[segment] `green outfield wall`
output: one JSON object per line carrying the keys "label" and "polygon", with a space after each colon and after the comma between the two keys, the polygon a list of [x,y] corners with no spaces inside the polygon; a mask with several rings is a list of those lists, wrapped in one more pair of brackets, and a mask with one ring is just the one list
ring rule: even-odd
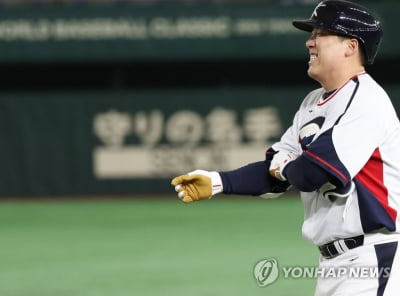
{"label": "green outfield wall", "polygon": [[[62,91],[46,84],[46,75],[37,89],[48,89],[47,91],[23,90],[24,85],[30,85],[26,73],[19,84],[18,65],[31,65],[34,74],[40,76],[41,65],[52,66],[73,64],[91,67],[97,64],[129,64],[163,63],[172,65],[170,75],[174,75],[173,63],[231,60],[273,61],[278,60],[303,61],[307,54],[304,44],[307,34],[293,29],[291,19],[309,16],[314,6],[303,5],[263,4],[241,5],[133,6],[129,5],[101,6],[72,5],[68,6],[37,6],[0,9],[0,65],[9,67],[13,80],[8,92],[0,88],[0,196],[37,195],[161,193],[172,192],[168,182],[172,176],[198,168],[213,170],[227,170],[264,158],[264,152],[287,128],[303,97],[317,85],[310,81],[309,85],[286,87],[281,84],[277,87],[232,87],[235,83],[204,88],[185,88],[182,84],[173,89],[158,88],[143,90],[125,90],[115,91],[94,89],[85,91]],[[400,42],[397,37],[397,17],[400,13],[400,3],[377,3],[369,5],[382,18],[385,34],[378,60],[389,63],[400,58]],[[397,109],[400,109],[400,84],[385,85]],[[7,71],[3,70],[2,75],[6,81]],[[72,86],[75,77],[70,76]]]}
{"label": "green outfield wall", "polygon": [[[128,5],[98,6],[73,5],[69,6],[35,6],[27,8],[1,9],[0,14],[0,62],[86,61],[153,60],[212,59],[229,58],[292,58],[303,57],[305,53],[304,42],[307,35],[291,26],[291,19],[309,17],[314,6],[302,5],[267,4],[249,5],[205,5],[169,6],[165,5],[133,6]],[[400,13],[400,3],[387,4],[378,2],[370,5],[383,20],[385,35],[380,58],[399,57],[400,49],[397,28],[397,18]]]}
{"label": "green outfield wall", "polygon": [[[264,152],[282,133],[291,124],[291,120],[301,101],[309,89],[305,87],[296,88],[230,89],[219,90],[211,89],[154,91],[98,92],[91,91],[85,92],[1,93],[0,101],[0,195],[109,194],[123,194],[151,192],[170,192],[169,179],[175,175],[199,168],[211,170],[227,170],[264,158]],[[400,108],[400,86],[388,88],[396,107]]]}

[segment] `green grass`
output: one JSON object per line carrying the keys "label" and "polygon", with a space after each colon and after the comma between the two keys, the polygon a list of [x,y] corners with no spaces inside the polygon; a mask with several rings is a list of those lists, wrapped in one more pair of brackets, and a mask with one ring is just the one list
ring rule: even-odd
{"label": "green grass", "polygon": [[315,279],[285,279],[281,277],[273,284],[264,288],[258,287],[252,273],[253,267],[259,259],[275,257],[281,266],[316,266],[318,255],[316,249],[301,237],[301,226],[303,213],[300,201],[294,198],[286,198],[270,201],[254,198],[217,197],[212,200],[185,205],[172,196],[167,196],[160,199],[136,199],[121,201],[102,201],[14,202],[4,202],[0,204],[0,296],[79,296],[178,295],[204,296],[210,295],[312,295]]}

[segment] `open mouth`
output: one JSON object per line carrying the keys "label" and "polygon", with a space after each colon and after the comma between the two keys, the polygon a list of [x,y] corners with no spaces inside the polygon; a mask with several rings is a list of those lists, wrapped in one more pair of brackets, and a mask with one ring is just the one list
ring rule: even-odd
{"label": "open mouth", "polygon": [[310,63],[317,59],[317,55],[315,54],[310,54],[310,60],[309,61]]}

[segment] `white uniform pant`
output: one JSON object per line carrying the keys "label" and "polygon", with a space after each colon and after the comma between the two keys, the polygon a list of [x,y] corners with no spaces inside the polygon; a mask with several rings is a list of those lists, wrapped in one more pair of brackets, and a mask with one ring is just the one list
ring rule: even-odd
{"label": "white uniform pant", "polygon": [[365,236],[364,245],[350,250],[338,256],[331,259],[321,258],[318,270],[318,277],[315,296],[400,296],[400,239],[399,235],[389,235],[373,234]]}

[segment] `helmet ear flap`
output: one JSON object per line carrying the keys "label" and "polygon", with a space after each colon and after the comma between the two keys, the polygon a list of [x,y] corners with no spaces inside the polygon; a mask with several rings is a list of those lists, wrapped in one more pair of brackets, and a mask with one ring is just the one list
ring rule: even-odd
{"label": "helmet ear flap", "polygon": [[365,57],[365,64],[372,64],[376,56],[379,49],[383,34],[381,24],[378,18],[365,7],[355,3],[343,0],[324,0],[317,5],[309,19],[301,20],[295,20],[291,23],[297,28],[304,31],[311,32],[315,28],[319,28],[334,32],[339,35],[352,38],[356,38],[360,43],[360,47],[362,50]]}

